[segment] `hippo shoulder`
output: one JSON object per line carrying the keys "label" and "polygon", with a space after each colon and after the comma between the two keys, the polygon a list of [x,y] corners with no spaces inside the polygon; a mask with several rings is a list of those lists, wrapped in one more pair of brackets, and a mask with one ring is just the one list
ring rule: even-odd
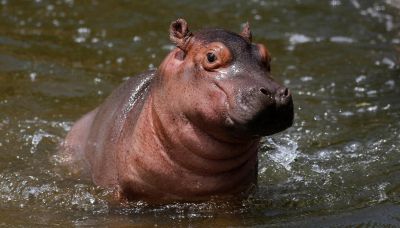
{"label": "hippo shoulder", "polygon": [[126,108],[129,109],[129,107],[134,106],[137,100],[143,97],[147,94],[148,88],[156,74],[156,70],[151,70],[130,78],[123,83],[117,88],[113,91],[103,104],[102,106],[106,105],[109,103],[115,104],[122,105]]}
{"label": "hippo shoulder", "polygon": [[95,118],[93,126],[103,126],[107,129],[102,129],[102,132],[107,132],[114,134],[108,136],[118,137],[115,134],[119,134],[123,127],[124,123],[127,119],[128,113],[132,113],[128,116],[132,117],[133,115],[133,122],[138,115],[139,115],[145,99],[147,97],[151,82],[152,82],[156,74],[156,71],[149,71],[130,78],[122,84],[115,90],[111,94],[106,100],[99,108]]}
{"label": "hippo shoulder", "polygon": [[[96,184],[104,185],[115,184],[116,171],[115,166],[116,159],[115,154],[125,132],[133,129],[142,110],[143,105],[149,93],[152,82],[156,75],[156,71],[148,71],[127,80],[115,90],[110,95],[101,106],[99,106],[92,122],[87,140],[87,143],[85,148],[86,158],[92,170],[92,178]],[[107,174],[103,175],[105,169]]]}

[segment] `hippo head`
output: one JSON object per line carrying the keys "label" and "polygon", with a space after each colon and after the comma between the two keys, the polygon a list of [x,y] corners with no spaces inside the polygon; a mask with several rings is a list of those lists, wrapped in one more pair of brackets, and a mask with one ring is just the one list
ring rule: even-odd
{"label": "hippo head", "polygon": [[160,66],[159,71],[161,75],[159,82],[162,86],[162,96],[169,99],[168,104],[175,112],[179,112],[190,122],[217,139],[233,142],[233,141],[250,139],[273,134],[284,130],[293,124],[293,104],[291,95],[289,90],[275,81],[271,76],[270,67],[271,58],[268,51],[264,45],[251,43],[252,37],[248,23],[239,35],[223,29],[208,29],[199,31],[195,33],[191,33],[185,20],[179,19],[171,24],[170,31],[170,37],[177,47],[171,52]]}

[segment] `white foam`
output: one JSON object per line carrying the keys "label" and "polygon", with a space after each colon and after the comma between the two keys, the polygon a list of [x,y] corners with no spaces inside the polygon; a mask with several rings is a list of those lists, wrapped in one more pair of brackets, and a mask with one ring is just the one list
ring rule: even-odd
{"label": "white foam", "polygon": [[337,43],[353,43],[356,41],[353,38],[341,36],[333,36],[332,38],[331,36],[329,40],[332,42]]}
{"label": "white foam", "polygon": [[297,142],[294,141],[290,139],[286,139],[284,143],[278,143],[273,140],[273,139],[270,138],[266,140],[275,147],[275,151],[269,154],[269,158],[275,162],[283,166],[286,170],[290,171],[291,169],[291,163],[295,161],[295,160],[298,156],[298,150],[297,152],[298,147]]}

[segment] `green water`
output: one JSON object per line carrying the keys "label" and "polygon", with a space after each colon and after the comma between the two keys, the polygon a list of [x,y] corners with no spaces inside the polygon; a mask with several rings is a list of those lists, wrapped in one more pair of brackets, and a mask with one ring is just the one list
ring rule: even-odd
{"label": "green water", "polygon": [[[0,226],[40,226],[44,225],[79,226],[179,226],[183,227],[238,226],[283,226],[396,225],[400,224],[400,88],[399,52],[400,48],[400,9],[398,0],[326,0],[180,1],[116,1],[38,0],[34,1],[0,0]],[[58,146],[75,120],[101,103],[114,88],[128,77],[157,66],[172,47],[167,35],[169,23],[179,17],[186,18],[192,30],[208,27],[221,27],[238,32],[245,21],[250,21],[255,41],[267,44],[273,56],[272,68],[274,76],[291,89],[294,97],[296,117],[294,126],[285,132],[265,139],[260,152],[259,183],[257,192],[239,203],[215,200],[199,203],[179,203],[164,205],[148,205],[142,201],[124,205],[110,200],[111,196],[106,190],[93,186],[90,182],[73,178],[60,166],[56,154]]]}

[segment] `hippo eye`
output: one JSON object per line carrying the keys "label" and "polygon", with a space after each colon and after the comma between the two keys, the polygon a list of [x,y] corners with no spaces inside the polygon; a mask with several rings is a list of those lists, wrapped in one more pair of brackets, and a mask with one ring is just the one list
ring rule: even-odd
{"label": "hippo eye", "polygon": [[209,63],[212,63],[216,61],[217,59],[216,55],[213,53],[209,52],[208,54],[207,52],[207,59]]}
{"label": "hippo eye", "polygon": [[218,42],[214,42],[204,46],[199,49],[199,53],[196,58],[196,61],[199,61],[204,69],[211,72],[212,71],[217,71],[219,68],[227,66],[230,62],[232,58],[232,55],[230,51],[223,43]]}

